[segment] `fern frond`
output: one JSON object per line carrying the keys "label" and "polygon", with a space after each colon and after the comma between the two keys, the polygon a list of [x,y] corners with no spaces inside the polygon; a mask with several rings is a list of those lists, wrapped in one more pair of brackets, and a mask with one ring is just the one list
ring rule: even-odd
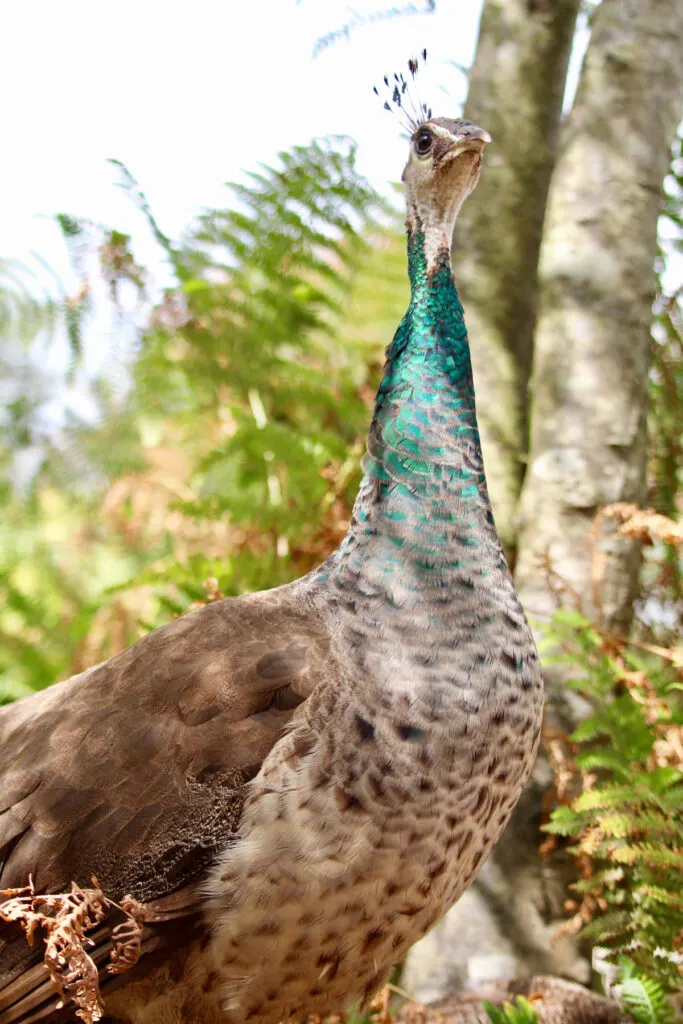
{"label": "fern frond", "polygon": [[636,1024],[674,1024],[674,1012],[665,995],[661,986],[655,980],[641,975],[632,977],[623,982],[620,989],[620,1000],[623,1006],[629,1013]]}
{"label": "fern frond", "polygon": [[626,837],[631,830],[631,822],[628,814],[623,813],[619,814],[613,814],[600,819],[600,827],[604,835],[610,839],[622,839]]}
{"label": "fern frond", "polygon": [[612,785],[588,790],[583,792],[574,803],[574,809],[579,812],[617,808],[628,805],[634,802],[634,793],[631,787],[619,785]]}
{"label": "fern frond", "polygon": [[622,910],[610,910],[593,919],[579,933],[582,937],[596,939],[596,944],[609,945],[611,939],[621,939],[632,931],[632,923],[628,909]]}
{"label": "fern frond", "polygon": [[561,805],[553,811],[552,820],[542,825],[543,831],[553,834],[565,836],[570,836],[575,834],[583,828],[584,824],[584,817],[576,812],[570,805]]}
{"label": "fern frond", "polygon": [[482,1004],[492,1024],[538,1024],[538,1015],[531,1004],[523,996],[517,996],[513,1004],[506,1001],[500,1009],[487,1001]]}
{"label": "fern frond", "polygon": [[577,765],[583,770],[589,772],[603,771],[612,772],[624,781],[630,781],[634,775],[630,767],[624,764],[623,756],[616,752],[600,750],[579,755],[576,759]]}
{"label": "fern frond", "polygon": [[615,846],[610,852],[611,859],[620,864],[633,864],[637,861],[652,867],[674,868],[683,871],[683,852],[676,850],[669,850],[663,847],[642,843]]}

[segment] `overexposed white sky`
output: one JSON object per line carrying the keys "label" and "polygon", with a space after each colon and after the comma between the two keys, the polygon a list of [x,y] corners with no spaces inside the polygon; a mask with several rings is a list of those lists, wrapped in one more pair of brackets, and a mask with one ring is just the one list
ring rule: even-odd
{"label": "overexposed white sky", "polygon": [[[61,274],[67,270],[59,231],[45,219],[60,211],[91,218],[131,233],[142,263],[154,258],[154,249],[131,202],[114,184],[118,177],[106,158],[122,159],[139,180],[163,229],[176,238],[200,208],[227,202],[221,184],[263,161],[272,161],[277,151],[322,135],[347,133],[358,141],[360,167],[380,189],[399,178],[407,149],[395,122],[371,91],[385,73],[404,68],[407,58],[425,46],[430,54],[422,91],[435,113],[456,114],[465,94],[465,78],[448,62],[472,63],[482,0],[440,0],[435,14],[415,14],[373,21],[372,14],[405,4],[374,0],[359,0],[352,6],[332,0],[200,0],[190,4],[173,0],[121,0],[107,5],[96,0],[17,0],[0,8],[0,93],[3,97],[0,208],[0,256],[27,260],[35,250]],[[317,38],[360,17],[368,20],[314,58],[312,54]],[[424,0],[414,0],[415,9],[424,9]]]}

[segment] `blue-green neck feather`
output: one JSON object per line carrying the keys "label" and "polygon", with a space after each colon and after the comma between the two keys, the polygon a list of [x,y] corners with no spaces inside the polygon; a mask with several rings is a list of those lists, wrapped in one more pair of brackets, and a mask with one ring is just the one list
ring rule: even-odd
{"label": "blue-green neck feather", "polygon": [[453,280],[448,249],[443,249],[430,269],[426,259],[424,234],[416,230],[408,238],[408,260],[411,289],[411,303],[387,352],[385,372],[379,389],[364,462],[364,475],[347,537],[323,569],[325,575],[361,577],[378,582],[397,573],[410,580],[408,589],[418,592],[433,585],[435,578],[486,576],[488,565],[499,565],[501,554],[488,500],[476,416],[470,352],[464,318]]}
{"label": "blue-green neck feather", "polygon": [[[381,432],[384,443],[380,461],[391,476],[409,471],[416,474],[411,483],[420,487],[425,472],[430,476],[444,462],[459,461],[463,442],[479,444],[469,344],[462,309],[454,284],[448,249],[438,253],[435,267],[429,272],[424,250],[424,235],[416,231],[408,238],[408,262],[411,291],[410,305],[388,350],[384,376],[378,391],[372,428]],[[382,469],[370,455],[366,463],[366,472],[382,477]],[[452,482],[468,481],[467,474],[463,467],[463,476]]]}

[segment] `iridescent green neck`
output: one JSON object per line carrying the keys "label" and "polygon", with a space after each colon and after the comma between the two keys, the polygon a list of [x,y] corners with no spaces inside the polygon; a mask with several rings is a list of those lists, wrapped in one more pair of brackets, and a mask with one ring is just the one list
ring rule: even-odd
{"label": "iridescent green neck", "polygon": [[449,251],[444,245],[428,267],[424,234],[418,229],[408,236],[408,250],[411,302],[389,349],[383,378],[379,389],[364,462],[364,474],[348,535],[333,559],[337,572],[382,574],[404,569],[416,580],[417,590],[428,577],[466,568],[473,557],[486,561],[483,544],[498,564],[500,552],[486,488],[477,423],[469,345],[462,310],[453,281]]}
{"label": "iridescent green neck", "polygon": [[[463,474],[447,475],[448,482],[475,484],[463,464],[463,447],[474,441],[479,444],[469,343],[463,314],[452,276],[450,251],[445,247],[438,251],[429,268],[425,254],[425,240],[421,230],[408,235],[408,265],[411,288],[410,305],[388,350],[384,375],[378,391],[365,468],[366,473],[381,480],[386,474],[400,484],[407,471],[412,492],[419,491],[426,497],[430,494],[434,472],[444,465],[459,465]],[[380,449],[376,451],[374,442],[378,434],[382,437]],[[474,493],[469,485],[466,494]]]}

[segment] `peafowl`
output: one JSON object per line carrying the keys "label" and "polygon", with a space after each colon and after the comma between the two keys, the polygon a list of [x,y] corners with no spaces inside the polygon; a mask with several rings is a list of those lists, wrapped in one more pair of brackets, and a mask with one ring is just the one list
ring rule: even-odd
{"label": "peafowl", "polygon": [[[107,1016],[133,1024],[207,1022],[276,1024],[290,1017],[334,1012],[370,996],[415,941],[434,925],[474,878],[500,835],[531,771],[538,747],[543,697],[537,653],[500,546],[488,498],[479,440],[468,338],[451,271],[450,246],[455,215],[477,182],[488,133],[468,121],[434,117],[427,111],[413,121],[405,182],[410,304],[390,346],[369,432],[363,477],[346,538],[319,568],[289,586],[211,603],[149,634],[117,657],[0,710],[0,886],[5,890],[0,927],[0,1023],[68,1019],[77,1008],[86,1021],[101,1013],[97,971]],[[42,941],[29,948],[21,931],[33,912],[55,915],[58,905],[72,913],[43,960]],[[68,1005],[60,1010],[57,981]],[[52,904],[33,894],[55,894]]]}

